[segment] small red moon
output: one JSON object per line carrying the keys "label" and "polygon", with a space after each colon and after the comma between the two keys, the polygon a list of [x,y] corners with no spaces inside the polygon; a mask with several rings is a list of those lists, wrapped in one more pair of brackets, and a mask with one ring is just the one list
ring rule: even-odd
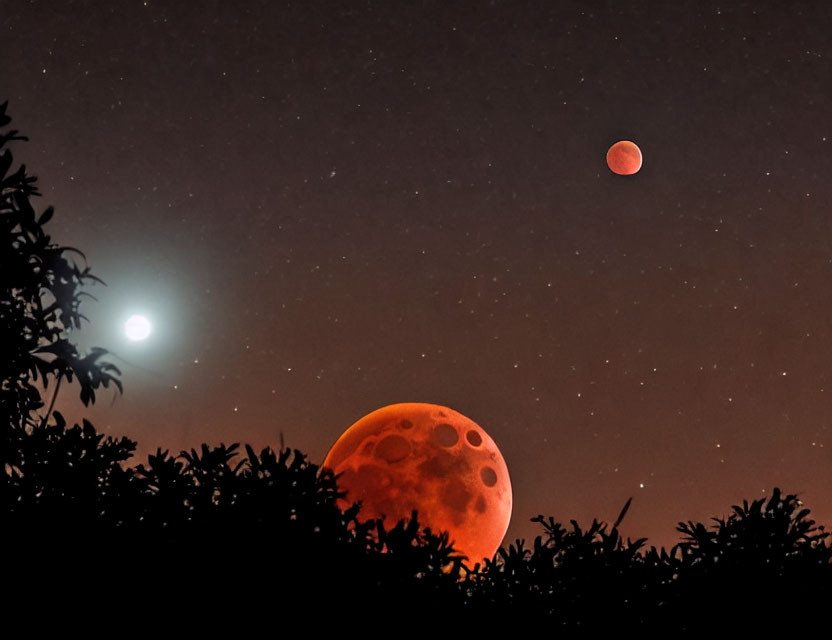
{"label": "small red moon", "polygon": [[634,143],[628,140],[624,140],[615,143],[609,149],[606,157],[607,163],[611,171],[619,175],[632,175],[638,172],[642,165],[642,153],[638,146]]}
{"label": "small red moon", "polygon": [[338,486],[348,494],[339,504],[343,509],[355,502],[361,501],[360,519],[365,520],[386,516],[385,525],[390,528],[401,519],[409,519],[415,508],[421,526],[428,527],[435,533],[447,531],[455,549],[468,557],[471,564],[494,556],[508,528],[512,506],[512,494],[508,470],[501,454],[491,437],[477,423],[447,407],[423,403],[402,403],[383,407],[358,420],[341,435],[327,455],[323,465],[338,474]]}

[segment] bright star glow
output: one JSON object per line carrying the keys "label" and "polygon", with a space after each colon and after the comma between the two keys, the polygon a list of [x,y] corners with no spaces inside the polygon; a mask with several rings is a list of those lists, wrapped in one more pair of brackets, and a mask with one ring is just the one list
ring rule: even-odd
{"label": "bright star glow", "polygon": [[128,338],[133,341],[138,341],[146,339],[151,333],[152,327],[149,321],[146,317],[139,315],[133,315],[125,322],[125,333]]}

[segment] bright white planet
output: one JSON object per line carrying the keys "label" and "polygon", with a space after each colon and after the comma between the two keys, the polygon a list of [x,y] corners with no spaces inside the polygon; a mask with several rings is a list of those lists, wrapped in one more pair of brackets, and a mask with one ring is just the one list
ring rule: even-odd
{"label": "bright white planet", "polygon": [[128,339],[135,341],[145,340],[150,335],[152,328],[151,324],[145,316],[139,315],[133,315],[125,322],[125,333]]}

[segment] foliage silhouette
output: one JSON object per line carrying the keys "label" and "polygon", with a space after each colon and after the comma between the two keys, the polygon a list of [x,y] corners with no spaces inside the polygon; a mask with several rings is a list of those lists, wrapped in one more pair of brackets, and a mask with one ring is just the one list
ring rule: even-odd
{"label": "foliage silhouette", "polygon": [[[80,382],[80,399],[87,405],[95,401],[95,390],[112,384],[121,390],[118,368],[101,359],[107,351],[95,347],[86,355],[80,353],[68,337],[70,331],[80,328],[83,317],[80,311],[81,302],[88,294],[81,289],[86,283],[101,282],[86,266],[82,268],[66,256],[71,252],[84,257],[78,250],[53,244],[43,228],[55,213],[51,206],[37,216],[30,200],[38,194],[35,178],[28,175],[24,164],[12,171],[14,162],[9,142],[27,140],[14,129],[0,133],[0,426],[2,430],[3,462],[20,472],[21,458],[15,454],[28,447],[20,441],[36,426],[47,423],[51,409],[40,419],[34,414],[44,406],[41,391],[54,384],[53,399],[63,380]],[[7,102],[0,105],[0,128],[8,127],[11,120],[6,113]]]}
{"label": "foliage silhouette", "polygon": [[[544,617],[551,619],[561,629],[575,628],[605,630],[610,621],[636,623],[646,604],[642,595],[651,577],[639,553],[646,539],[628,540],[622,539],[617,528],[630,505],[629,500],[614,525],[608,530],[608,524],[596,520],[584,531],[575,519],[571,521],[571,528],[566,528],[551,517],[537,516],[531,520],[542,525],[545,534],[535,538],[532,549],[525,548],[525,541],[520,540],[506,549],[501,548],[495,558],[487,562],[475,580],[478,586],[471,590],[474,600],[483,600],[478,604],[486,609],[494,607],[512,609],[518,615],[535,618]],[[582,616],[575,613],[603,609],[606,616]]]}
{"label": "foliage silhouette", "polygon": [[779,489],[775,488],[770,499],[761,498],[750,503],[744,500],[742,506],[734,505],[728,518],[714,518],[715,526],[708,530],[700,523],[679,523],[677,530],[685,536],[679,546],[689,563],[696,566],[724,565],[735,566],[758,566],[779,575],[788,570],[794,564],[806,562],[811,564],[830,560],[830,549],[822,543],[830,534],[809,518],[810,510],[806,509],[796,495],[783,496]]}
{"label": "foliage silhouette", "polygon": [[[684,536],[678,546],[680,557],[676,597],[720,616],[729,617],[740,611],[755,611],[765,602],[784,611],[823,611],[832,595],[831,573],[832,549],[825,543],[830,534],[808,517],[810,513],[794,493],[785,496],[776,487],[769,499],[763,498],[733,506],[728,518],[713,518],[714,526],[710,528],[701,523],[679,523],[677,530]],[[748,618],[744,625],[745,631],[770,632],[775,625],[787,626],[789,619],[759,616]],[[693,616],[684,621],[689,629],[703,629],[702,618]]]}
{"label": "foliage silhouette", "polygon": [[[95,390],[112,385],[122,390],[117,367],[101,359],[107,351],[95,347],[87,354],[80,353],[68,336],[85,319],[80,310],[84,285],[101,280],[68,258],[68,254],[84,255],[74,249],[53,244],[44,228],[55,212],[50,206],[38,217],[30,201],[38,194],[35,178],[28,175],[24,164],[13,170],[14,159],[8,143],[27,139],[14,130],[0,132],[0,458],[4,473],[0,496],[6,514],[12,514],[20,531],[36,532],[50,521],[67,524],[65,513],[103,508],[109,497],[101,488],[123,479],[124,473],[119,464],[128,458],[136,445],[125,438],[117,440],[100,436],[88,422],[68,428],[61,414],[55,413],[50,424],[52,404],[43,416],[38,413],[45,405],[40,393],[52,387],[52,403],[63,380],[80,382],[80,397],[86,406],[95,401]],[[10,125],[6,102],[0,106],[0,129]]]}

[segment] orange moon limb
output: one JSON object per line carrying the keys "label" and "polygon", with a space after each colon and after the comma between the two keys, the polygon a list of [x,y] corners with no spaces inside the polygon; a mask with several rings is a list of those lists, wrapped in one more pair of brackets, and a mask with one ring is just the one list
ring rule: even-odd
{"label": "orange moon limb", "polygon": [[409,519],[415,508],[421,526],[428,527],[435,533],[447,531],[455,549],[466,556],[472,564],[494,556],[507,530],[512,510],[512,492],[508,470],[502,455],[491,437],[477,424],[465,416],[447,407],[424,403],[401,403],[380,408],[357,421],[343,433],[330,450],[322,465],[337,474],[339,488],[347,494],[338,506],[345,508],[355,502],[362,502],[359,517],[363,520],[386,517],[385,523],[389,528],[402,519]]}
{"label": "orange moon limb", "polygon": [[637,145],[628,139],[614,143],[609,149],[606,156],[608,166],[612,172],[621,175],[632,175],[638,172],[642,165],[642,155],[641,151]]}

